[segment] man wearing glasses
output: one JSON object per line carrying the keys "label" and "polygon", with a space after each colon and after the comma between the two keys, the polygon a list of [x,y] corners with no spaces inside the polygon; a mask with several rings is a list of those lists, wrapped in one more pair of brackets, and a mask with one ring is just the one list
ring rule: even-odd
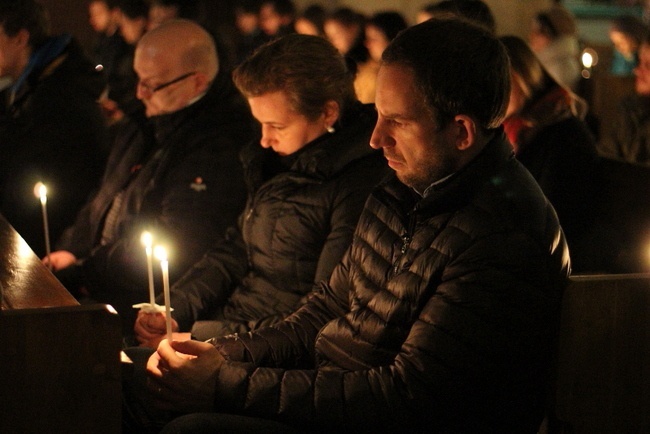
{"label": "man wearing glasses", "polygon": [[245,188],[237,155],[240,146],[253,139],[254,125],[247,104],[235,89],[228,74],[220,73],[215,45],[210,35],[196,23],[185,20],[173,20],[146,34],[137,45],[134,60],[134,69],[138,77],[136,96],[143,102],[148,123],[145,127],[129,124],[122,126],[114,143],[100,189],[78,216],[74,225],[67,229],[51,257],[51,263],[57,275],[74,295],[113,305],[124,321],[126,334],[131,332],[136,313],[132,304],[149,301],[145,251],[139,240],[144,229],[153,232],[156,244],[164,244],[170,252],[170,279],[171,283],[204,253],[235,221],[244,204]]}

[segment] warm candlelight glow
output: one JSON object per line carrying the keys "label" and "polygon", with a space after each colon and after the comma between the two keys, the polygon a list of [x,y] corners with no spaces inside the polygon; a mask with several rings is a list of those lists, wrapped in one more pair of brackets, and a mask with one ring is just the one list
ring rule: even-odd
{"label": "warm candlelight glow", "polygon": [[141,241],[145,248],[147,263],[148,286],[149,288],[149,301],[152,308],[154,308],[155,302],[155,294],[153,276],[152,251],[153,237],[151,233],[147,231],[144,231],[141,236]]}
{"label": "warm candlelight glow", "polygon": [[41,203],[44,204],[47,202],[47,190],[46,185],[41,182],[39,182],[35,184],[34,191],[34,195],[38,198],[40,198]]}
{"label": "warm candlelight glow", "polygon": [[42,213],[44,232],[46,255],[48,258],[48,268],[52,271],[52,263],[50,257],[51,253],[49,235],[49,229],[46,204],[47,202],[47,187],[41,182],[37,182],[34,187],[34,193],[37,198],[40,198]]}
{"label": "warm candlelight glow", "polygon": [[141,241],[144,246],[148,248],[151,248],[153,244],[153,237],[151,233],[147,231],[144,231],[141,236]]}
{"label": "warm candlelight glow", "polygon": [[171,342],[172,338],[171,312],[170,299],[169,276],[167,254],[165,248],[161,246],[156,246],[154,249],[154,253],[157,259],[160,260],[163,280],[163,288],[165,304],[166,326],[167,339]]}
{"label": "warm candlelight glow", "polygon": [[156,246],[154,249],[154,254],[156,258],[157,259],[162,262],[163,261],[167,262],[167,253],[165,248],[161,246]]}

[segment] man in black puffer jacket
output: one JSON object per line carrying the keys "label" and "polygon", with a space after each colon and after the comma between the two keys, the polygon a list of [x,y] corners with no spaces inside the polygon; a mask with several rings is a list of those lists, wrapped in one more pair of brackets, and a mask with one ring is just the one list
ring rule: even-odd
{"label": "man in black puffer jacket", "polygon": [[372,147],[381,148],[396,177],[375,189],[365,204],[350,248],[328,282],[320,285],[305,305],[274,326],[209,342],[163,340],[147,364],[152,392],[157,407],[187,414],[169,423],[162,432],[247,432],[253,427],[263,432],[325,432],[536,433],[543,416],[549,362],[557,329],[561,296],[569,274],[568,250],[555,212],[529,173],[516,161],[500,127],[509,95],[508,57],[503,46],[493,35],[464,21],[433,19],[402,32],[385,51],[377,82],[378,121],[371,139]]}
{"label": "man in black puffer jacket", "polygon": [[130,334],[136,314],[131,305],[149,300],[145,251],[139,240],[142,232],[148,229],[155,238],[155,242],[170,249],[170,280],[172,284],[217,241],[236,220],[245,203],[245,186],[237,155],[242,145],[252,140],[257,130],[245,100],[235,88],[227,74],[219,72],[217,55],[211,35],[191,21],[179,20],[164,24],[141,39],[135,53],[134,68],[139,77],[137,96],[144,102],[151,129],[144,129],[134,121],[121,130],[112,150],[100,189],[79,214],[74,225],[67,229],[51,259],[57,275],[68,288],[81,298],[87,295],[93,300],[114,305],[123,320],[125,336]]}

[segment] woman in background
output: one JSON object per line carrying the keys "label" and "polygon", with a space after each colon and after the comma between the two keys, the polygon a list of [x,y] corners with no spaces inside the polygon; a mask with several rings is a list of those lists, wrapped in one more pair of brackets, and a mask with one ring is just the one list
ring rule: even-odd
{"label": "woman in background", "polygon": [[295,20],[294,27],[297,33],[302,34],[325,37],[324,24],[327,13],[323,7],[317,4],[313,4],[304,9]]}
{"label": "woman in background", "polygon": [[648,32],[646,26],[639,18],[629,15],[613,18],[609,31],[609,38],[613,46],[613,56],[610,71],[611,75],[624,76],[632,76],[634,69],[638,63],[638,51],[640,46]]}
{"label": "woman in background", "polygon": [[548,72],[558,83],[574,91],[577,90],[581,76],[582,67],[580,63],[580,47],[575,19],[571,12],[561,5],[557,4],[550,8],[540,12],[535,16],[530,31],[528,41],[532,50],[537,56]]}
{"label": "woman in background", "polygon": [[567,238],[572,257],[573,271],[579,271],[587,266],[583,251],[587,229],[592,218],[592,205],[595,199],[595,175],[597,160],[595,140],[583,119],[587,109],[586,103],[565,87],[560,85],[546,70],[526,42],[515,36],[500,37],[508,52],[511,60],[511,95],[504,126],[517,158],[532,174],[555,209]]}
{"label": "woman in background", "polygon": [[364,103],[374,103],[376,84],[376,78],[380,63],[382,53],[399,32],[407,27],[407,23],[402,15],[395,11],[383,11],[375,14],[368,19],[365,26],[365,45],[369,54],[369,60],[359,65],[355,82],[355,89],[359,100]]}

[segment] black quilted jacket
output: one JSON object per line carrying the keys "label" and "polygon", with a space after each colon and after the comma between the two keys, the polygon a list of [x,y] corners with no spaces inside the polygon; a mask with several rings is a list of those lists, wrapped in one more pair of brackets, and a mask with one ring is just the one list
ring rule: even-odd
{"label": "black quilted jacket", "polygon": [[541,421],[548,363],[556,330],[561,297],[569,272],[568,250],[554,211],[526,170],[513,157],[510,145],[497,136],[475,160],[423,200],[395,179],[376,189],[367,202],[356,229],[353,244],[327,284],[322,284],[305,306],[279,324],[243,335],[219,339],[216,345],[229,360],[221,368],[216,387],[215,410],[272,418],[315,431],[329,432],[536,433]]}
{"label": "black quilted jacket", "polygon": [[259,143],[253,143],[242,152],[242,160],[249,191],[247,205],[237,228],[232,228],[224,241],[220,242],[171,289],[174,316],[182,330],[189,330],[195,320],[201,320],[191,332],[200,340],[248,330],[278,321],[295,310],[318,281],[327,280],[350,244],[359,215],[370,192],[389,172],[381,153],[369,147],[369,140],[376,121],[374,107],[358,104],[347,111],[334,134],[325,134],[301,150],[288,169],[270,169],[276,159],[275,151],[260,148]]}
{"label": "black quilted jacket", "polygon": [[[129,331],[132,327],[133,303],[148,302],[148,291],[145,253],[139,238],[143,230],[150,230],[156,238],[154,243],[166,246],[169,252],[170,276],[172,284],[215,243],[236,220],[245,203],[245,184],[238,158],[240,148],[252,139],[257,131],[246,101],[235,89],[227,76],[219,75],[206,95],[195,103],[176,112],[150,118],[152,129],[149,135],[134,122],[124,127],[114,145],[99,190],[79,213],[74,224],[66,230],[57,248],[71,251],[83,261],[82,273],[85,284],[95,300],[112,304],[125,320]],[[115,235],[114,240],[102,241],[104,222],[114,198],[122,190],[123,198],[115,218]],[[162,282],[157,282],[157,292],[162,293]],[[159,270],[154,276],[159,280]]]}

